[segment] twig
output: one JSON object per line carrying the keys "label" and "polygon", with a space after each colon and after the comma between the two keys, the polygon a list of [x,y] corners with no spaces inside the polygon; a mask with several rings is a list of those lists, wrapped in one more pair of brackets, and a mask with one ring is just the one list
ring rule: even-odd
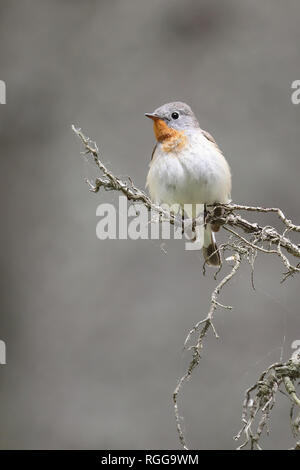
{"label": "twig", "polygon": [[189,380],[193,371],[198,365],[201,357],[200,353],[202,348],[204,338],[205,338],[210,328],[211,328],[216,338],[219,338],[213,322],[213,314],[218,306],[229,310],[232,307],[221,305],[217,300],[219,294],[222,288],[229,282],[239,269],[241,261],[240,255],[237,253],[235,254],[234,265],[231,271],[224,277],[214,290],[211,296],[211,304],[207,316],[193,327],[189,333],[185,341],[185,348],[193,334],[199,331],[201,325],[204,325],[199,333],[196,344],[188,349],[193,351],[192,359],[185,374],[180,378],[173,394],[173,399],[177,429],[180,441],[184,448],[188,449],[183,429],[181,423],[181,419],[178,407],[178,396],[185,382]]}

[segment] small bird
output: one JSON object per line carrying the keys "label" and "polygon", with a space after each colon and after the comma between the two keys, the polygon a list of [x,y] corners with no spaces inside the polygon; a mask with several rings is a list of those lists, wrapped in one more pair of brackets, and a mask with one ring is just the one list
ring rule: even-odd
{"label": "small bird", "polygon": [[[190,106],[182,102],[172,102],[159,107],[152,113],[148,113],[144,115],[153,120],[154,132],[157,142],[153,151],[146,183],[152,200],[157,204],[165,203],[170,205],[177,204],[182,208],[186,204],[215,204],[220,203],[225,204],[229,202],[231,197],[231,174],[229,166],[221,151],[212,136],[201,128]],[[214,232],[218,231],[220,227],[216,224],[206,223],[204,232],[203,255],[208,265],[219,266],[221,262],[220,254],[216,244]],[[187,215],[191,218],[197,216],[192,209]]]}

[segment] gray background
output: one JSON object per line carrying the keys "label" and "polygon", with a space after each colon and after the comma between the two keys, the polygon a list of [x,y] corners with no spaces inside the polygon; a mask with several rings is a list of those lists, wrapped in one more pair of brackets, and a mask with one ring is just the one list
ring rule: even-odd
{"label": "gray background", "polygon": [[[0,448],[20,448],[179,448],[171,399],[176,380],[183,374],[187,360],[181,349],[188,329],[207,312],[209,293],[215,285],[211,271],[203,278],[201,254],[186,252],[181,241],[166,243],[167,255],[161,250],[159,241],[99,241],[96,237],[96,208],[100,201],[117,201],[116,194],[90,194],[83,180],[95,170],[79,156],[81,148],[69,126],[73,123],[83,128],[100,145],[105,163],[118,175],[131,175],[137,185],[143,188],[154,139],[151,123],[142,115],[171,100],[182,100],[191,104],[202,126],[214,135],[232,167],[234,202],[280,207],[299,224],[299,134],[300,108],[291,103],[291,82],[300,78],[300,3],[296,0],[195,0],[28,1],[0,0],[0,78],[7,83],[7,104],[0,106],[1,186],[1,303],[0,336],[7,344],[7,366],[0,366]],[[299,338],[299,278],[280,285],[282,267],[279,260],[262,255],[257,262],[255,293],[250,286],[250,269],[246,266],[219,299],[234,306],[233,311],[217,311],[215,323],[221,337],[217,343],[210,335],[202,363],[186,388],[180,404],[191,448],[232,449],[235,445],[232,437],[239,429],[243,392],[266,366],[278,359],[285,334],[284,358],[291,356],[291,342]],[[282,397],[274,410],[270,437],[263,440],[266,448],[284,448],[292,445],[288,419],[289,403]],[[276,222],[272,216],[265,224]]]}

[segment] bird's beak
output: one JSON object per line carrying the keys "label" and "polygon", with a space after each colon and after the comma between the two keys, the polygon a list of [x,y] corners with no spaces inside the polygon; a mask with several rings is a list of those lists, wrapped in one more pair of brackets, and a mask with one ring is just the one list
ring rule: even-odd
{"label": "bird's beak", "polygon": [[161,117],[154,113],[145,113],[145,116],[155,121],[155,120],[162,119]]}

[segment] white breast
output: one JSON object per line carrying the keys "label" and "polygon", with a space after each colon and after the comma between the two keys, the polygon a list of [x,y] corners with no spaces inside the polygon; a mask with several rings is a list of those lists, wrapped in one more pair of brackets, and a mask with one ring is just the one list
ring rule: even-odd
{"label": "white breast", "polygon": [[147,178],[147,184],[151,197],[156,203],[179,204],[201,204],[226,203],[230,201],[231,185],[231,176],[229,167],[224,157],[215,145],[204,136],[201,131],[196,130],[188,133],[188,145],[182,150],[178,152],[174,151],[167,153],[163,151],[162,144],[158,144],[152,160]]}

